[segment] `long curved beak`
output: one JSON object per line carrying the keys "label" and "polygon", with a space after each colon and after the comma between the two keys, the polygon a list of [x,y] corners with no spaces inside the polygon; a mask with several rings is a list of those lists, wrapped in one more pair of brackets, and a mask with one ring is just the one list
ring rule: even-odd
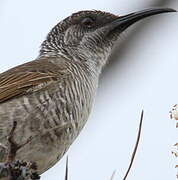
{"label": "long curved beak", "polygon": [[151,16],[158,14],[172,12],[176,12],[176,10],[169,8],[151,8],[153,9],[148,9],[141,11],[136,12],[128,14],[129,15],[121,16],[119,17],[109,24],[111,25],[110,27],[112,30],[116,29],[120,32],[124,31],[127,28],[136,22],[145,18]]}

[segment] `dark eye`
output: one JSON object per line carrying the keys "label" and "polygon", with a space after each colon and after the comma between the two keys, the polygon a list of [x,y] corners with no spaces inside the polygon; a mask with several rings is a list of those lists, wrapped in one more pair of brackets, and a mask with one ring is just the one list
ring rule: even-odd
{"label": "dark eye", "polygon": [[93,18],[89,17],[85,17],[82,21],[81,23],[83,23],[81,24],[88,28],[91,28],[93,26],[95,22]]}

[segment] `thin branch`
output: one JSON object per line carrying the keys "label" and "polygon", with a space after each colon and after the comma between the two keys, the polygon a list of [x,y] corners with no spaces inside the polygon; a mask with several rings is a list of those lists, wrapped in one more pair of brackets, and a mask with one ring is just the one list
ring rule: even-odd
{"label": "thin branch", "polygon": [[65,180],[68,180],[68,157],[67,155],[66,164],[65,176]]}
{"label": "thin branch", "polygon": [[11,180],[39,180],[40,178],[40,177],[37,172],[37,164],[34,162],[28,162],[21,160],[15,160],[16,155],[17,151],[28,143],[30,142],[31,138],[27,139],[23,144],[17,144],[15,140],[14,139],[15,134],[14,133],[17,126],[17,122],[15,121],[14,120],[12,128],[9,134],[7,139],[9,144],[9,151],[7,156],[7,160],[4,162],[0,163],[0,178]]}
{"label": "thin branch", "polygon": [[117,171],[114,171],[110,179],[111,180],[113,180],[115,176],[116,172]]}
{"label": "thin branch", "polygon": [[132,154],[131,160],[129,166],[123,179],[123,180],[127,180],[126,179],[129,173],[133,163],[137,150],[140,138],[142,128],[143,116],[144,112],[142,109],[140,120],[139,128],[136,142],[133,153]]}

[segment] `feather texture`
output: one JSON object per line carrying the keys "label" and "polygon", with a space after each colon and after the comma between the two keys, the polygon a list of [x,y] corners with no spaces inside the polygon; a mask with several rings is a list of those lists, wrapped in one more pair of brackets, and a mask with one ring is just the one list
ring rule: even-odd
{"label": "feather texture", "polygon": [[56,66],[56,65],[44,59],[43,61],[33,61],[16,67],[5,72],[0,74],[0,103],[1,103],[12,98],[30,93],[34,91],[37,91],[43,88],[45,88],[50,84],[57,81],[64,76],[64,69],[65,71],[64,65],[61,69],[57,67]]}

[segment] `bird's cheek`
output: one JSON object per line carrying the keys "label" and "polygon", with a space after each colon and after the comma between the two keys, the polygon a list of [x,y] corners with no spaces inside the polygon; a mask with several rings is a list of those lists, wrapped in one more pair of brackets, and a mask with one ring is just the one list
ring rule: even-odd
{"label": "bird's cheek", "polygon": [[73,46],[71,45],[75,46],[79,44],[83,36],[82,35],[76,28],[68,28],[70,29],[66,30],[64,37],[64,41],[65,45],[66,45]]}

